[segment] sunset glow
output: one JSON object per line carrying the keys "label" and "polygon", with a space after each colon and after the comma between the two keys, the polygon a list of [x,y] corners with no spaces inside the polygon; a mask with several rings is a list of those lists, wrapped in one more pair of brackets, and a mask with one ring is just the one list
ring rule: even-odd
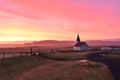
{"label": "sunset glow", "polygon": [[5,41],[22,41],[26,40],[30,41],[37,40],[75,40],[78,31],[82,40],[89,40],[98,39],[96,40],[103,39],[111,39],[120,38],[120,0],[1,0],[0,3],[0,42]]}

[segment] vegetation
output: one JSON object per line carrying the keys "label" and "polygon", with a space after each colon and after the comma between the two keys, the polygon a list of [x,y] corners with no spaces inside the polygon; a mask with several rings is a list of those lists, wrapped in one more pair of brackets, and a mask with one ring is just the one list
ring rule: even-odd
{"label": "vegetation", "polygon": [[61,52],[63,53],[57,52],[53,52],[49,53],[51,52],[44,53],[46,52],[42,52],[38,55],[41,56],[42,56],[42,57],[54,60],[66,61],[71,60],[83,60],[88,58],[88,56],[89,52],[73,52],[71,53],[72,52],[68,53],[64,52],[66,53]]}
{"label": "vegetation", "polygon": [[113,51],[108,54],[104,56],[106,56],[106,57],[114,59],[120,60],[120,51]]}
{"label": "vegetation", "polygon": [[40,67],[39,67],[35,69],[24,73],[14,78],[16,80],[41,80],[39,79],[44,80],[114,80],[108,69],[103,64],[92,62],[82,62],[82,63],[78,61],[69,61],[63,62],[65,61],[61,61],[56,63],[55,63]]}
{"label": "vegetation", "polygon": [[47,61],[39,57],[24,56],[18,56],[20,57],[16,57],[3,59],[0,60],[0,80],[12,80],[13,77],[19,74],[29,70],[36,67],[40,66],[42,64],[43,66],[46,62],[44,61]]}
{"label": "vegetation", "polygon": [[111,74],[105,65],[101,64],[102,63],[97,63],[89,61],[82,62],[81,60],[89,59],[88,58],[90,54],[91,56],[91,52],[70,52],[72,53],[57,52],[51,51],[53,52],[40,52],[39,56],[22,56],[10,58],[2,59],[0,61],[0,80],[41,80],[39,79],[44,80],[114,80]]}

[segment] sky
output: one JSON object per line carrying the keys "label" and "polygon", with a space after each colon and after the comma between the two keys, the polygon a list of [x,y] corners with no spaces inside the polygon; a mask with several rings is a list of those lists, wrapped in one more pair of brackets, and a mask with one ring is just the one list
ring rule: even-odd
{"label": "sky", "polygon": [[78,33],[79,33],[81,39],[84,40],[96,40],[109,39],[113,39],[120,38],[120,0],[0,0],[0,42],[7,41],[23,41],[38,40],[36,41],[43,40],[75,40]]}

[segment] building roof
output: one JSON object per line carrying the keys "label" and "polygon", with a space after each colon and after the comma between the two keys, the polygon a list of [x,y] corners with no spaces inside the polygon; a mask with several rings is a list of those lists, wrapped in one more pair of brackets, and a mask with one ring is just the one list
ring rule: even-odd
{"label": "building roof", "polygon": [[87,43],[85,42],[78,42],[73,46],[78,47],[80,47],[84,45],[86,45],[88,47]]}

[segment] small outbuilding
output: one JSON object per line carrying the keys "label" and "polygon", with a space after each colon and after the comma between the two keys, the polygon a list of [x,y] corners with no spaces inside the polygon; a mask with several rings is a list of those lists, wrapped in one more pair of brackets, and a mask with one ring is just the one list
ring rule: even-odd
{"label": "small outbuilding", "polygon": [[101,47],[101,50],[104,50],[102,51],[107,50],[120,50],[120,47],[114,46],[107,46],[105,47]]}

